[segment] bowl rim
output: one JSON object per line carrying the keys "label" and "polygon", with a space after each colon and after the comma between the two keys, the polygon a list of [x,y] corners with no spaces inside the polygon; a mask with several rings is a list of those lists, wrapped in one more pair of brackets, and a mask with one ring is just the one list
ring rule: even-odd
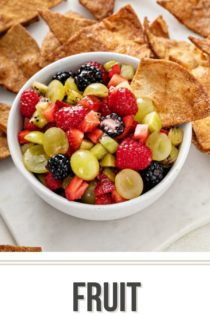
{"label": "bowl rim", "polygon": [[124,62],[139,64],[140,59],[127,55],[109,52],[88,52],[67,57],[59,60],[45,67],[31,77],[23,86],[18,93],[12,105],[8,121],[8,143],[12,158],[18,170],[31,185],[37,191],[42,195],[44,194],[47,199],[51,199],[55,205],[58,203],[65,208],[71,208],[72,206],[89,212],[90,215],[96,212],[109,212],[118,211],[119,208],[127,207],[131,207],[139,204],[139,209],[141,204],[146,203],[150,198],[155,199],[155,196],[163,191],[164,192],[176,178],[179,172],[182,168],[188,155],[191,144],[192,132],[192,123],[183,124],[184,132],[184,136],[179,155],[177,160],[163,180],[156,186],[149,191],[134,199],[125,202],[106,205],[93,205],[85,204],[73,201],[69,201],[65,198],[57,194],[46,187],[31,173],[26,169],[21,158],[19,156],[16,149],[18,143],[19,150],[20,148],[17,138],[17,136],[14,132],[14,117],[16,113],[20,97],[23,91],[31,86],[32,82],[38,80],[42,82],[41,77],[50,69],[56,68],[59,66],[60,68],[65,67],[66,63],[81,64],[80,59],[94,60],[94,59],[102,57],[108,60],[113,59],[119,59],[127,60]]}

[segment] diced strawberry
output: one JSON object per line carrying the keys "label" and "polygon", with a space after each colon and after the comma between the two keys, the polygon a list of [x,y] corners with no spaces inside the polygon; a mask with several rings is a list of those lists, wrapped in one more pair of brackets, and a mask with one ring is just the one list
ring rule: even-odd
{"label": "diced strawberry", "polygon": [[110,78],[111,78],[116,74],[120,75],[119,74],[121,73],[121,69],[119,64],[115,64],[111,69],[111,71],[110,69],[108,73],[109,77]]}
{"label": "diced strawberry", "polygon": [[160,132],[161,133],[168,135],[169,131],[170,130],[165,129],[161,129]]}
{"label": "diced strawberry", "polygon": [[123,121],[125,126],[124,132],[118,137],[116,138],[119,140],[123,139],[127,136],[133,131],[134,131],[137,124],[137,123],[134,119],[134,115],[130,115],[123,117]]}
{"label": "diced strawberry", "polygon": [[81,131],[86,132],[92,132],[100,123],[99,117],[98,113],[92,110],[86,115],[84,119],[81,123],[79,128],[80,128]]}
{"label": "diced strawberry", "polygon": [[64,107],[70,107],[70,105],[69,104],[62,101],[57,100],[55,103],[57,108],[57,110],[58,110]]}
{"label": "diced strawberry", "polygon": [[80,100],[78,104],[79,105],[81,105],[89,109],[90,110],[99,111],[101,103],[101,101],[95,96],[86,96]]}
{"label": "diced strawberry", "polygon": [[114,203],[118,203],[127,201],[127,200],[120,196],[121,195],[117,192],[116,188],[112,193],[112,199]]}
{"label": "diced strawberry", "polygon": [[84,181],[80,178],[76,176],[70,181],[70,182],[68,186],[66,187],[65,192],[66,198],[71,201],[77,200],[81,198],[86,190],[88,186],[88,183]]}
{"label": "diced strawberry", "polygon": [[23,130],[19,132],[18,135],[18,140],[20,144],[25,144],[29,143],[26,139],[25,141],[25,136],[29,133],[31,132],[28,130]]}
{"label": "diced strawberry", "polygon": [[133,138],[137,140],[139,140],[143,143],[145,142],[149,135],[149,126],[146,124],[138,124],[135,129]]}
{"label": "diced strawberry", "polygon": [[41,129],[39,128],[31,122],[30,123],[30,119],[29,118],[25,118],[24,123],[24,128],[25,130],[34,131],[38,131]]}
{"label": "diced strawberry", "polygon": [[92,132],[87,134],[88,139],[92,141],[92,142],[96,144],[100,141],[99,140],[103,135],[103,131],[97,128]]}
{"label": "diced strawberry", "polygon": [[52,173],[49,172],[47,175],[45,175],[44,179],[46,187],[47,187],[51,190],[54,191],[62,187],[62,181],[60,180],[58,180],[54,178]]}
{"label": "diced strawberry", "polygon": [[76,150],[77,149],[79,148],[81,144],[84,137],[84,133],[81,131],[75,128],[72,128],[67,131],[67,136],[70,146],[71,147]]}
{"label": "diced strawberry", "polygon": [[96,196],[100,196],[105,194],[110,193],[115,190],[115,185],[113,183],[106,175],[102,174],[100,177],[100,179],[96,186],[95,191]]}
{"label": "diced strawberry", "polygon": [[108,87],[112,87],[111,86],[115,87],[119,84],[123,82],[127,81],[127,80],[118,74],[114,74],[108,84]]}

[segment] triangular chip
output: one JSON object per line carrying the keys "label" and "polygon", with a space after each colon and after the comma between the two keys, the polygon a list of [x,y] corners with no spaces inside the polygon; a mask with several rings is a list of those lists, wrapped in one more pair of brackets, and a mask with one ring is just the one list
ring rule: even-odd
{"label": "triangular chip", "polygon": [[113,14],[115,4],[115,0],[80,0],[80,3],[93,15],[96,19],[101,20]]}
{"label": "triangular chip", "polygon": [[1,132],[0,133],[0,160],[4,159],[10,156],[9,148],[8,147],[6,134],[5,134]]}
{"label": "triangular chip", "polygon": [[[198,149],[202,151],[210,151],[210,117],[207,117],[207,118],[193,122],[193,128],[196,140],[194,142]],[[192,73],[198,80],[206,89],[210,96],[210,68],[204,67],[198,67],[192,71]]]}
{"label": "triangular chip", "polygon": [[199,34],[205,37],[209,35],[210,33],[210,5],[209,0],[159,0],[156,2],[166,9],[176,17],[179,21],[190,29]]}
{"label": "triangular chip", "polygon": [[142,60],[131,84],[131,87],[137,97],[145,96],[149,97],[153,100],[162,120],[163,126],[168,127],[204,118],[210,114],[210,98],[201,84],[186,70],[181,66],[173,62],[163,60],[145,59],[147,60]]}
{"label": "triangular chip", "polygon": [[169,34],[168,26],[167,24],[161,15],[160,14],[149,26],[149,31],[154,35],[160,37],[168,38],[170,37]]}
{"label": "triangular chip", "polygon": [[196,38],[192,36],[190,36],[189,39],[200,49],[207,54],[210,55],[210,38]]}
{"label": "triangular chip", "polygon": [[2,131],[6,133],[7,131],[7,124],[10,108],[10,106],[6,104],[0,103],[0,131]]}
{"label": "triangular chip", "polygon": [[121,53],[126,53],[139,58],[149,57],[151,52],[145,41],[142,25],[134,11],[130,5],[126,5],[117,13],[99,23],[85,28],[67,41],[63,46],[58,48],[48,58],[47,62],[49,63],[64,57],[84,52],[99,51],[111,51]]}
{"label": "triangular chip", "polygon": [[209,57],[194,45],[191,43],[184,41],[173,40],[171,39],[157,36],[152,33],[147,18],[144,22],[145,32],[147,36],[148,41],[153,51],[158,58],[163,59],[174,61],[180,64],[186,68],[191,70],[191,69],[195,68],[200,65],[209,66],[210,62]]}
{"label": "triangular chip", "polygon": [[39,11],[40,15],[45,21],[48,25],[50,29],[61,44],[63,44],[78,31],[85,27],[95,24],[96,22],[92,20],[83,18],[78,15],[77,17],[74,12],[73,15],[71,12],[66,15],[65,15],[47,10],[43,10],[45,11]]}
{"label": "triangular chip", "polygon": [[33,74],[39,70],[38,64],[40,55],[40,50],[36,42],[30,35],[25,28],[20,25],[16,25],[9,30],[4,36],[0,38],[0,85],[14,92],[18,92],[23,85]]}
{"label": "triangular chip", "polygon": [[28,24],[33,21],[38,19],[38,10],[50,8],[55,6],[62,2],[64,0],[9,0],[0,0],[0,33],[5,31],[9,28],[19,23],[22,24]]}

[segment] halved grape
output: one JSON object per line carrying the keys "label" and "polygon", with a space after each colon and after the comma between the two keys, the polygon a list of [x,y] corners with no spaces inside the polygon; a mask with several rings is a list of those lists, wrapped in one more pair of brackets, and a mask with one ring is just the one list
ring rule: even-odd
{"label": "halved grape", "polygon": [[40,174],[45,173],[49,172],[48,171],[46,168],[48,158],[45,153],[43,148],[42,145],[35,145],[27,149],[23,156],[23,161],[26,168],[31,172]]}
{"label": "halved grape", "polygon": [[129,169],[124,169],[117,174],[115,178],[115,183],[116,189],[120,196],[126,199],[132,199],[138,197],[142,194],[143,190],[143,181],[139,173],[133,170]]}
{"label": "halved grape", "polygon": [[162,129],[162,124],[159,114],[156,112],[152,112],[148,114],[144,117],[143,122],[143,124],[145,124],[149,126],[150,133],[151,132],[160,131],[161,127]]}
{"label": "halved grape", "polygon": [[79,92],[72,90],[68,90],[67,95],[67,102],[73,105],[76,105],[83,97]]}
{"label": "halved grape", "polygon": [[155,111],[155,107],[153,101],[153,100],[148,97],[141,97],[137,99],[138,112],[137,113],[135,116],[135,120],[140,123],[142,122],[144,117],[151,112]]}
{"label": "halved grape", "polygon": [[73,90],[79,93],[78,87],[77,86],[73,77],[69,77],[65,82],[65,86],[64,84],[66,94],[68,94],[68,91]]}
{"label": "halved grape", "polygon": [[43,143],[43,146],[45,151],[48,156],[52,156],[60,153],[61,154],[66,154],[68,150],[69,146],[69,143],[67,137],[65,133],[62,129],[54,127],[50,128],[44,133]]}
{"label": "halved grape", "polygon": [[183,139],[183,135],[184,135],[183,129],[179,128],[174,127],[176,128],[171,128],[169,132],[168,136],[171,141],[171,143],[175,146],[177,146],[182,143]]}
{"label": "halved grape", "polygon": [[32,143],[27,143],[23,145],[21,145],[21,151],[23,155],[27,150],[28,149],[33,146],[35,145]]}
{"label": "halved grape", "polygon": [[162,162],[165,168],[166,167],[171,167],[173,163],[174,164],[175,163],[177,159],[179,154],[179,150],[173,145],[172,146],[171,151],[169,156]]}
{"label": "halved grape", "polygon": [[39,144],[43,144],[44,135],[45,134],[39,131],[32,131],[28,133],[24,138],[26,140],[32,143]]}
{"label": "halved grape", "polygon": [[95,83],[91,84],[86,88],[84,92],[84,96],[91,95],[98,96],[96,97],[101,97],[103,98],[108,96],[109,91],[107,87],[101,83]]}
{"label": "halved grape", "polygon": [[171,150],[172,147],[171,142],[167,135],[162,133],[157,132],[153,132],[148,138],[146,142],[146,144],[152,151],[152,159],[156,161],[162,161],[166,159],[170,154]]}
{"label": "halved grape", "polygon": [[87,180],[93,180],[99,173],[99,163],[97,159],[90,151],[86,150],[77,150],[71,157],[70,163],[73,171],[76,175],[82,179]]}
{"label": "halved grape", "polygon": [[134,76],[135,72],[135,68],[131,65],[123,64],[121,67],[121,76],[127,79],[128,80],[132,80]]}
{"label": "halved grape", "polygon": [[46,95],[52,102],[56,102],[54,101],[58,100],[62,101],[65,95],[65,89],[63,85],[60,81],[56,80],[52,80],[48,86],[48,89]]}

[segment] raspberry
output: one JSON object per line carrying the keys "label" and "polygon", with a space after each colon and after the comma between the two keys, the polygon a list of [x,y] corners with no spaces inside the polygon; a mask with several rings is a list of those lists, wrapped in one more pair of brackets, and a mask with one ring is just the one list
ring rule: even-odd
{"label": "raspberry", "polygon": [[148,167],[152,161],[152,153],[150,149],[141,143],[130,138],[126,138],[120,145],[116,153],[116,166],[120,169],[125,169],[127,168],[135,170],[142,170]]}
{"label": "raspberry", "polygon": [[102,101],[100,110],[102,115],[102,116],[106,116],[112,113],[109,107],[108,102],[108,98],[104,98]]}
{"label": "raspberry", "polygon": [[138,109],[136,99],[132,92],[126,88],[118,88],[120,89],[116,89],[111,92],[108,99],[108,104],[111,111],[116,113],[121,116],[134,115],[137,113]]}
{"label": "raspberry", "polygon": [[20,111],[23,116],[28,118],[32,118],[31,117],[35,111],[36,110],[36,106],[39,101],[40,98],[37,92],[33,90],[29,89],[29,90],[24,91],[21,96],[20,101]]}
{"label": "raspberry", "polygon": [[88,109],[82,106],[72,106],[70,107],[66,107],[62,108],[56,112],[55,117],[55,119],[57,127],[61,128],[66,131],[71,128],[77,128],[80,123],[82,122],[86,115],[89,111]]}
{"label": "raspberry", "polygon": [[101,71],[102,81],[103,84],[107,84],[108,80],[109,80],[109,76],[105,69],[103,65],[97,62],[91,61],[93,62],[89,62],[85,65],[90,66],[92,66],[97,69]]}
{"label": "raspberry", "polygon": [[50,190],[54,191],[62,187],[62,181],[60,180],[58,180],[54,178],[52,173],[47,173],[49,174],[45,175],[44,181],[45,179],[45,184]]}
{"label": "raspberry", "polygon": [[112,199],[110,194],[103,194],[105,195],[97,196],[96,195],[96,199],[95,204],[98,205],[112,204]]}
{"label": "raspberry", "polygon": [[115,186],[111,180],[110,182],[110,180],[107,176],[102,174],[100,177],[100,180],[97,185],[95,189],[95,194],[96,196],[100,196],[105,194],[113,192],[115,190]]}

